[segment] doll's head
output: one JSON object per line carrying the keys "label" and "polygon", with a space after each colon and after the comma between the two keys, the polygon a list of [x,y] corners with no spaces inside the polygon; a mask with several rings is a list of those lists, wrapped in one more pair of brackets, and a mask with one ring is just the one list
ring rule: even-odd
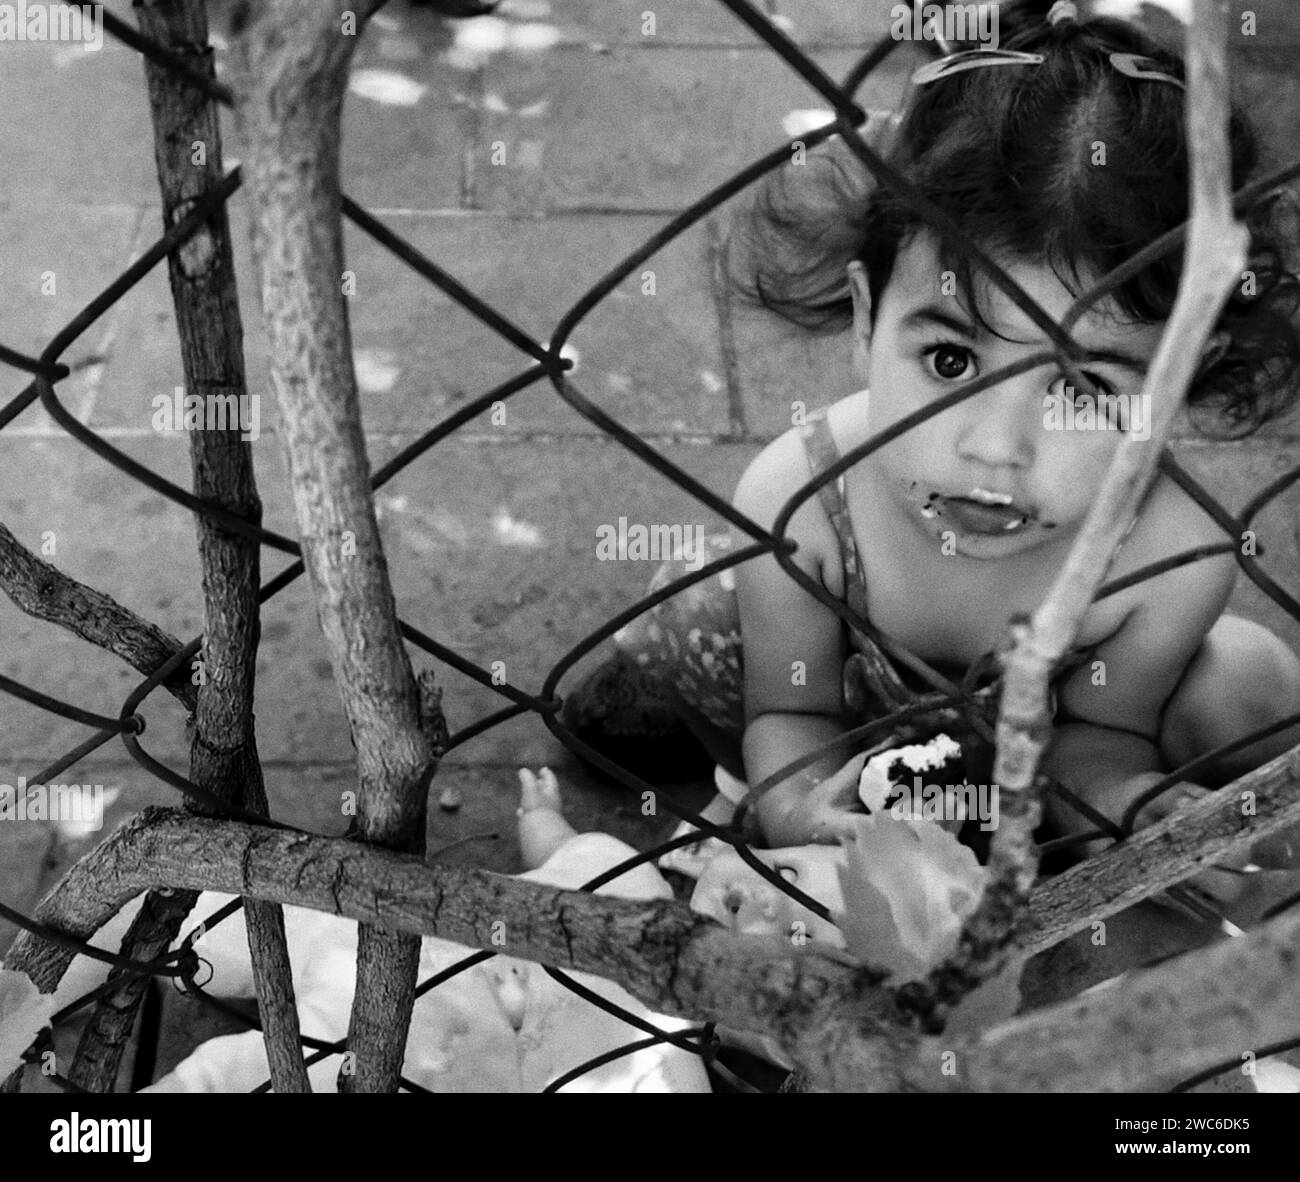
{"label": "doll's head", "polygon": [[[708,916],[741,934],[774,936],[798,942],[817,941],[843,947],[843,938],[835,924],[822,919],[756,873],[737,853],[729,849],[713,858],[700,876],[690,902],[695,912]],[[752,854],[815,899],[825,902],[840,899],[838,873],[844,857],[839,846],[810,845],[776,850],[753,850]]]}

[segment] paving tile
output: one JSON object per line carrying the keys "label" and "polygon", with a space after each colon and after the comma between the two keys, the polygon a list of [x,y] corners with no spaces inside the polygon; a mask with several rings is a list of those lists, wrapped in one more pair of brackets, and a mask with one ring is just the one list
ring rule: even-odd
{"label": "paving tile", "polygon": [[[728,404],[711,291],[708,233],[698,225],[663,248],[605,298],[577,328],[571,340],[580,361],[572,379],[584,395],[635,430],[704,433],[727,430]],[[532,364],[526,356],[369,238],[352,228],[346,235],[347,262],[357,281],[349,309],[366,429],[378,433],[418,433]],[[615,263],[653,235],[664,219],[597,215],[536,220],[484,215],[456,216],[388,215],[385,223],[535,339],[545,340],[566,310]],[[121,304],[119,333],[95,403],[92,425],[137,432],[150,430],[153,401],[184,382],[167,278],[159,269]],[[280,418],[267,376],[268,354],[248,246],[246,205],[240,197],[230,212],[250,392],[262,395],[260,428],[269,438]],[[504,424],[482,415],[474,430],[596,432],[544,382],[510,400]],[[653,294],[648,292],[646,272],[653,272]]]}
{"label": "paving tile", "polygon": [[[626,425],[642,430],[710,432],[725,429],[727,418],[725,384],[710,288],[708,240],[705,228],[697,225],[657,252],[603,299],[570,337],[580,365],[571,375],[583,394]],[[357,235],[348,238],[362,292],[353,303],[354,346],[397,359],[403,371],[390,393],[366,400],[367,422],[416,431],[524,369],[529,362],[518,350],[412,272]],[[541,221],[480,217],[449,219],[390,219],[390,224],[483,300],[537,339],[549,339],[563,314],[618,261],[647,241],[664,223],[658,218],[584,216]],[[590,432],[594,427],[563,405],[548,384],[534,387],[509,404],[506,428]]]}
{"label": "paving tile", "polygon": [[1242,106],[1258,130],[1261,138],[1262,158],[1261,173],[1281,168],[1300,160],[1300,127],[1296,118],[1300,113],[1300,80],[1295,73],[1295,49],[1275,48],[1266,56],[1253,56],[1243,61],[1238,84]]}
{"label": "paving tile", "polygon": [[[154,398],[161,396],[171,398],[176,387],[184,387],[184,374],[166,262],[159,262],[115,307],[115,332],[100,376],[87,424],[95,429],[153,437]],[[263,331],[249,239],[248,200],[240,193],[230,202],[229,223],[243,333],[245,362],[249,393],[259,394],[260,432],[273,432],[279,416],[273,398],[269,397],[266,338]],[[151,246],[161,234],[161,211],[156,203],[143,211],[142,241]],[[166,438],[185,450],[183,433]],[[117,261],[120,268],[129,260],[123,254]]]}
{"label": "paving tile", "polygon": [[[565,42],[594,41],[602,43],[645,44],[652,40],[659,45],[714,43],[747,45],[755,42],[754,34],[718,0],[671,0],[667,3],[646,4],[641,0],[562,0],[545,6],[552,10],[547,18],[558,24]],[[508,16],[542,10],[530,0],[509,0],[503,5]],[[647,11],[654,13],[653,27],[643,19]],[[653,34],[642,31],[652,28]]]}
{"label": "paving tile", "polygon": [[[0,205],[0,221],[4,226],[4,244],[0,249],[0,264],[7,278],[0,304],[0,342],[30,356],[37,357],[60,331],[127,267],[141,224],[141,210],[126,205],[88,206],[62,203],[43,209],[12,202]],[[102,373],[102,363],[111,353],[119,321],[117,310],[111,309],[66,349],[61,359],[75,371],[56,386],[61,401],[76,413],[81,413],[93,398]],[[56,430],[41,405],[30,406],[8,429],[21,432]],[[25,372],[7,367],[0,368],[0,405],[25,389],[31,379]]]}
{"label": "paving tile", "polygon": [[[549,669],[582,638],[643,596],[655,564],[647,562],[600,562],[595,555],[596,527],[626,518],[631,522],[699,525],[710,533],[719,522],[654,472],[611,445],[587,441],[448,449],[438,466],[399,477],[381,503],[387,550],[401,613],[413,625],[487,669],[499,660],[508,683],[538,694]],[[501,725],[457,751],[472,761],[544,763],[556,758],[561,746],[537,717],[525,716]],[[753,447],[696,447],[685,445],[657,449],[719,495],[728,499]],[[509,704],[499,693],[448,670],[444,703],[453,732]],[[559,690],[568,693],[582,675],[580,670],[567,675]]]}
{"label": "paving tile", "polygon": [[[678,0],[650,5],[638,0],[565,0],[554,12],[568,41],[579,31],[606,41],[620,43],[650,42],[642,33],[642,14],[650,10],[656,15],[654,40],[660,44],[753,44],[757,37],[719,0]],[[889,32],[892,0],[759,0],[751,5],[767,15],[779,17],[778,26],[798,42],[830,42],[843,45],[867,44]]]}
{"label": "paving tile", "polygon": [[[652,562],[601,562],[595,557],[596,527],[626,519],[714,528],[718,523],[662,478],[615,446],[594,439],[547,442],[443,443],[434,458],[401,475],[380,496],[381,525],[400,612],[409,622],[486,669],[500,659],[509,683],[538,693],[549,668],[584,636],[641,597],[653,571]],[[54,530],[60,567],[108,593],[186,641],[203,627],[194,541],[188,514],[135,486],[65,440],[0,440],[0,514],[21,541],[39,547],[42,530]],[[301,580],[264,607],[258,675],[259,747],[265,760],[350,760],[349,738],[305,584]],[[10,642],[1,670],[26,685],[111,716],[139,679],[121,662],[22,614],[0,599],[0,624]],[[0,765],[18,761],[20,775],[43,765],[88,736],[81,725],[5,699]],[[548,762],[563,750],[538,719],[525,716],[490,732],[464,748],[469,760]],[[711,448],[680,445],[660,450],[725,499],[729,498],[753,446]],[[141,710],[149,726],[143,745],[154,757],[183,770],[187,762],[183,712],[168,696],[154,695]],[[509,704],[497,692],[447,670],[446,708],[453,731]],[[268,527],[292,534],[287,483],[277,449],[257,454],[258,475]],[[176,480],[185,480],[186,457],[180,446],[154,439],[123,441],[125,450]],[[22,494],[28,473],[63,465],[68,473],[36,504]],[[286,560],[269,555],[262,566],[267,580]]]}
{"label": "paving tile", "polygon": [[[57,549],[51,558],[64,572],[109,594],[173,634],[188,640],[203,627],[194,528],[189,514],[121,474],[67,437],[22,439],[0,435],[0,516],[22,543],[39,552],[47,530]],[[141,678],[124,663],[60,629],[21,614],[7,598],[0,598],[0,618],[7,641],[3,671],[40,691],[95,712],[115,717],[124,699]],[[42,765],[89,736],[87,727],[6,698],[0,706],[6,723],[0,754],[6,764],[17,757]],[[190,484],[188,454],[180,441],[118,440],[125,452],[185,488]],[[183,710],[167,695],[156,695],[141,710],[150,729],[146,747],[159,744],[165,756],[183,743]],[[289,525],[288,497],[277,497],[267,504],[266,524],[282,529]]]}
{"label": "paving tile", "polygon": [[851,338],[847,331],[820,335],[764,310],[732,302],[731,311],[738,383],[742,389],[745,425],[752,438],[769,440],[792,426],[799,402],[807,412],[848,396],[861,386],[853,370]]}
{"label": "paving tile", "polygon": [[[667,50],[653,55],[620,50],[604,56],[576,50],[515,65],[489,65],[484,80],[486,100],[493,107],[484,118],[479,144],[472,145],[474,194],[483,207],[521,210],[590,207],[681,209],[788,139],[782,122],[792,111],[828,107],[827,103],[775,55],[726,50]],[[864,108],[892,108],[900,99],[909,70],[892,58],[870,76],[857,95]],[[833,78],[842,78],[856,61],[856,54],[836,50],[812,55]],[[492,165],[494,145],[504,145],[504,166]]]}
{"label": "paving tile", "polygon": [[[132,247],[141,229],[142,214],[138,208],[108,201],[94,206],[64,202],[42,209],[10,202],[0,210],[5,230],[0,261],[7,279],[0,300],[0,338],[6,345],[32,355],[39,353],[68,322],[107,287],[130,262]],[[104,324],[102,320],[65,353],[65,361],[74,366],[99,348],[97,328]],[[6,370],[5,392],[23,379],[19,371]]]}
{"label": "paving tile", "polygon": [[1229,44],[1233,47],[1250,48],[1256,46],[1300,46],[1300,14],[1291,0],[1251,0],[1250,4],[1242,4],[1229,23]]}
{"label": "paving tile", "polygon": [[893,0],[856,0],[852,3],[844,3],[840,0],[773,0],[776,12],[790,22],[790,35],[798,41],[869,45],[892,34],[895,23],[894,11],[899,5]]}
{"label": "paving tile", "polygon": [[[150,118],[141,56],[108,37],[102,50],[84,54],[60,44],[16,43],[6,45],[5,69],[0,81],[0,103],[7,116],[0,134],[0,151],[11,169],[24,177],[24,191],[60,203],[158,201]],[[413,208],[453,207],[459,202],[461,146],[467,115],[465,105],[454,96],[465,87],[471,71],[449,67],[438,52],[450,39],[443,23],[415,18],[399,32],[376,30],[362,39],[355,59],[353,88],[344,107],[342,174],[346,191],[362,202]],[[225,156],[238,159],[246,153],[227,107],[222,118]],[[392,95],[392,83],[405,76],[419,91],[418,102],[401,106]],[[227,50],[220,19],[213,21],[219,75],[226,69]],[[90,93],[96,97],[90,110],[83,99]]]}
{"label": "paving tile", "polygon": [[107,37],[101,50],[88,53],[67,42],[12,42],[4,45],[4,67],[0,74],[0,109],[6,113],[0,131],[0,155],[11,178],[21,177],[23,205],[32,210],[49,202],[57,211],[70,203],[128,203],[151,198],[157,194],[149,110],[141,59],[138,54]]}

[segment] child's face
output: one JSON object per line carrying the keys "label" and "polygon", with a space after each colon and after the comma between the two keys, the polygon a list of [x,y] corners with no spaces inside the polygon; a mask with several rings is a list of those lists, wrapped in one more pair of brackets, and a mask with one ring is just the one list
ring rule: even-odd
{"label": "child's face", "polygon": [[[1138,436],[1151,425],[1148,409],[1139,399],[1144,374],[1157,346],[1164,325],[1124,321],[1108,299],[1077,322],[1072,335],[1085,349],[1107,356],[1082,363],[1081,368],[1113,402],[1085,418],[1087,395],[1075,393],[1063,374],[1050,362],[1011,377],[913,428],[872,455],[877,494],[887,498],[894,517],[913,525],[919,536],[939,545],[951,541],[958,553],[976,559],[997,559],[1070,539],[1089,509],[1126,426]],[[855,310],[855,362],[870,393],[868,430],[872,435],[973,379],[1050,347],[1045,334],[1003,293],[977,276],[979,304],[993,333],[980,326],[965,312],[950,273],[944,274],[934,234],[922,230],[900,250],[872,326],[865,272],[855,263],[850,274]],[[994,257],[1054,321],[1060,321],[1075,299],[1050,268],[1003,256]]]}

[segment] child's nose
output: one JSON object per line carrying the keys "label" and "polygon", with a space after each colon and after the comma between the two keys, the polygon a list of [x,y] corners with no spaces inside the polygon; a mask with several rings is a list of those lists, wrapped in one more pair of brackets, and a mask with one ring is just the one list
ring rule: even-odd
{"label": "child's nose", "polygon": [[1034,460],[1034,433],[1041,420],[1043,380],[1031,373],[1007,381],[980,393],[964,405],[966,412],[956,443],[959,458],[992,468],[1029,468]]}

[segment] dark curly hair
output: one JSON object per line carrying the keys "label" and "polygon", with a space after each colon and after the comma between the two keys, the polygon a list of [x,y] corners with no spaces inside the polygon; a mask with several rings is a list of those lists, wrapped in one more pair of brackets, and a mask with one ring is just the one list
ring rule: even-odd
{"label": "dark curly hair", "polygon": [[[950,215],[983,249],[1046,263],[1072,292],[1082,290],[1087,275],[1104,275],[1189,216],[1189,174],[1183,89],[1166,83],[1133,79],[1110,64],[1112,52],[1149,56],[1167,75],[1184,78],[1184,62],[1130,22],[1107,18],[1047,23],[1048,1],[1028,0],[1000,6],[1000,48],[1044,54],[1042,65],[973,69],[916,88],[902,117],[875,112],[861,134],[932,203]],[[913,203],[878,185],[838,136],[808,153],[803,166],[789,164],[765,178],[731,229],[728,270],[733,283],[744,294],[800,325],[822,331],[841,331],[852,321],[844,266],[858,257],[867,271],[875,313],[901,247],[927,224]],[[1291,407],[1300,375],[1300,280],[1295,272],[1296,201],[1282,189],[1258,199],[1244,218],[1250,233],[1248,275],[1236,286],[1217,327],[1226,335],[1226,350],[1199,375],[1188,396],[1193,409],[1215,411],[1234,437],[1247,434]],[[1175,249],[1112,293],[1122,313],[1141,322],[1163,322],[1172,310],[1182,271],[1182,252]],[[1261,163],[1258,137],[1236,103],[1229,122],[1233,189],[1248,183]],[[943,264],[955,272],[969,309],[978,317],[969,264],[950,244],[942,244]],[[1105,166],[1093,163],[1103,145]]]}

